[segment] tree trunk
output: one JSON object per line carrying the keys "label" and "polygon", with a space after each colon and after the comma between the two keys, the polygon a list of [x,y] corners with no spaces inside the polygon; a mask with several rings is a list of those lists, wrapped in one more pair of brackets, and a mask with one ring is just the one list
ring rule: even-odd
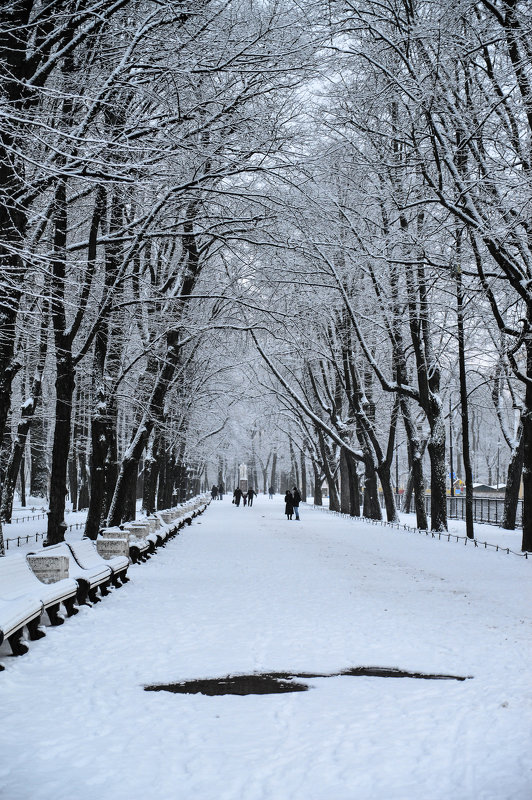
{"label": "tree trunk", "polygon": [[342,513],[348,515],[351,511],[351,498],[350,473],[346,451],[346,450],[343,446],[340,450],[340,509]]}
{"label": "tree trunk", "polygon": [[166,478],[164,488],[164,494],[163,499],[165,508],[171,508],[174,504],[173,499],[177,475],[177,461],[175,448],[166,453]]}
{"label": "tree trunk", "polygon": [[31,460],[30,469],[30,496],[45,499],[48,495],[48,470],[46,458],[47,435],[45,423],[43,417],[37,416],[33,421],[30,431],[30,456]]}
{"label": "tree trunk", "polygon": [[118,459],[118,435],[117,431],[118,419],[116,400],[115,396],[108,399],[107,409],[107,413],[105,421],[105,436],[107,445],[104,472],[105,478],[105,494],[103,510],[103,518],[107,517],[110,509],[116,486],[118,479],[119,470]]}
{"label": "tree trunk", "polygon": [[278,451],[274,450],[272,461],[271,473],[270,478],[270,486],[273,488],[274,492],[277,491],[277,452]]}
{"label": "tree trunk", "polygon": [[78,509],[88,509],[90,500],[90,493],[89,478],[85,451],[79,454],[79,472],[80,478],[78,498]]}
{"label": "tree trunk", "polygon": [[91,449],[90,462],[91,490],[84,536],[96,541],[101,524],[104,504],[106,483],[105,476],[105,464],[107,452],[107,445],[105,411],[106,411],[104,386],[100,385],[96,395],[96,408],[91,421]]}
{"label": "tree trunk", "polygon": [[7,466],[1,500],[2,504],[0,514],[3,521],[11,522],[14,489],[17,475],[20,471],[24,458],[27,437],[34,419],[35,413],[38,407],[42,389],[42,375],[45,364],[47,349],[47,340],[48,318],[47,308],[44,307],[40,331],[38,354],[34,375],[32,379],[28,397],[22,406],[20,419]]}
{"label": "tree trunk", "polygon": [[[156,496],[157,482],[159,467],[158,453],[159,447],[159,437],[152,431],[144,461],[144,476],[143,499],[142,508],[145,514],[152,514],[156,508]],[[164,481],[162,487],[164,495]]]}
{"label": "tree trunk", "polygon": [[365,467],[364,490],[364,498],[363,502],[364,510],[364,516],[370,519],[382,520],[382,511],[379,502],[377,476],[374,467],[373,459],[368,459],[364,461]]}
{"label": "tree trunk", "polygon": [[79,416],[80,412],[79,403],[79,389],[77,389],[73,397],[73,407],[72,412],[73,418],[72,433],[70,449],[70,455],[67,470],[68,479],[69,495],[72,505],[72,511],[77,511],[79,481],[78,468],[78,449],[80,437],[80,433]]}
{"label": "tree trunk", "polygon": [[24,509],[27,505],[26,500],[26,486],[25,463],[25,456],[23,451],[20,463],[20,495],[21,505]]}
{"label": "tree trunk", "polygon": [[384,499],[387,517],[387,522],[394,522],[398,521],[397,511],[396,509],[394,493],[391,480],[391,472],[389,466],[386,464],[381,464],[378,469],[378,473],[381,483]]}
{"label": "tree trunk", "polygon": [[26,432],[29,427],[29,421],[26,425],[24,420],[19,423],[17,434],[12,447],[4,478],[2,495],[1,518],[4,523],[10,523],[12,516],[13,501],[17,478],[19,474],[23,460],[24,447],[26,439]]}
{"label": "tree trunk", "polygon": [[446,454],[445,431],[443,416],[441,412],[441,402],[439,412],[432,414],[431,434],[428,443],[428,448],[431,466],[431,530],[436,531],[447,531],[446,470]]}
{"label": "tree trunk", "polygon": [[[300,484],[299,475],[299,470],[293,446],[292,439],[289,438],[290,461],[291,465],[291,476],[293,479],[293,483],[299,488]],[[291,490],[292,486],[289,487]]]}
{"label": "tree trunk", "polygon": [[522,433],[522,422],[520,422],[517,446],[514,447],[508,467],[504,503],[503,519],[501,524],[504,529],[514,530],[516,525],[517,508],[518,504],[522,474],[524,451],[524,441]]}
{"label": "tree trunk", "polygon": [[166,503],[166,499],[168,495],[168,466],[169,468],[168,458],[164,448],[159,448],[157,455],[157,475],[158,479],[156,504],[157,510],[162,510],[169,507]]}
{"label": "tree trunk", "polygon": [[412,417],[409,400],[403,396],[400,401],[404,425],[407,438],[409,457],[411,469],[405,494],[404,509],[407,514],[410,510],[410,499],[413,491],[414,495],[417,529],[428,530],[428,522],[425,503],[425,483],[423,469],[423,457],[427,444],[427,439],[421,443]]}
{"label": "tree trunk", "polygon": [[304,446],[300,452],[301,483],[301,492],[302,502],[307,502],[307,477],[306,462],[305,451]]}
{"label": "tree trunk", "polygon": [[59,354],[57,365],[55,423],[52,456],[50,494],[46,547],[63,541],[67,525],[64,520],[67,479],[67,467],[70,444],[70,439],[72,400],[75,386],[74,372],[71,355],[67,350]]}
{"label": "tree trunk", "polygon": [[75,387],[75,374],[72,356],[72,342],[66,331],[65,293],[67,222],[66,191],[64,179],[60,179],[56,187],[54,217],[54,249],[52,267],[51,313],[54,331],[56,359],[56,390],[55,423],[52,454],[52,461],[47,536],[45,544],[49,546],[63,541],[67,525],[64,520],[68,455],[70,447],[71,424],[73,395]]}
{"label": "tree trunk", "polygon": [[329,494],[329,509],[336,512],[340,512],[340,501],[337,484],[331,467],[332,455],[325,441],[323,433],[319,429],[318,436],[320,450],[322,458],[322,464],[328,486]]}
{"label": "tree trunk", "polygon": [[[469,441],[469,421],[465,350],[464,310],[463,286],[460,260],[461,254],[461,232],[457,231],[457,258],[458,262],[456,273],[457,321],[459,372],[460,400],[461,406],[462,444],[466,491],[465,507],[466,513],[466,534],[469,539],[474,539],[473,500],[473,479]],[[451,463],[451,484],[453,479]]]}
{"label": "tree trunk", "polygon": [[318,506],[322,506],[323,502],[322,498],[321,483],[321,476],[322,474],[320,466],[313,458],[312,460],[312,464],[314,476],[313,491],[313,501],[314,505]]}
{"label": "tree trunk", "polygon": [[[522,552],[532,552],[532,341],[529,335],[525,338],[526,356],[526,374],[528,378],[525,390],[524,412],[522,416],[523,428],[523,468],[522,472],[523,490],[523,527]],[[528,317],[532,317],[532,307],[528,312]]]}
{"label": "tree trunk", "polygon": [[152,392],[142,419],[139,425],[134,433],[121,465],[108,518],[108,524],[112,526],[126,520],[135,518],[136,487],[138,464],[156,420],[161,422],[164,411],[164,399],[170,382],[175,372],[180,357],[179,330],[169,330],[167,334],[166,357]]}
{"label": "tree trunk", "polygon": [[72,505],[72,511],[75,512],[78,510],[78,488],[79,484],[78,477],[78,453],[75,438],[72,439],[72,447],[68,464],[68,476],[69,494]]}

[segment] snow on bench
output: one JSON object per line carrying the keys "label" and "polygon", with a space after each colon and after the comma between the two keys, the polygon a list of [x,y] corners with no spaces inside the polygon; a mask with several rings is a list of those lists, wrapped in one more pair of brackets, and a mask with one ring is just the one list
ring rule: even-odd
{"label": "snow on bench", "polygon": [[78,587],[76,581],[65,577],[54,583],[43,583],[31,568],[31,557],[26,558],[22,553],[11,556],[0,558],[0,645],[4,639],[8,639],[14,656],[27,652],[27,646],[20,641],[25,625],[28,629],[29,637],[33,641],[44,636],[44,632],[38,628],[42,612],[47,612],[51,625],[61,625],[65,619],[59,615],[60,604],[64,604],[68,617],[78,612],[74,606]]}
{"label": "snow on bench", "polygon": [[149,557],[150,543],[144,539],[137,537],[134,531],[125,530],[122,526],[115,526],[101,529],[97,541],[97,547],[104,549],[110,546],[98,543],[102,540],[109,540],[114,541],[121,540],[127,543],[127,550],[132,562],[137,563],[140,561],[145,561]]}
{"label": "snow on bench", "polygon": [[174,536],[185,523],[191,524],[194,517],[203,512],[210,501],[210,495],[208,501],[203,497],[199,500],[195,499],[175,508],[159,511],[144,518],[101,529],[96,544],[97,549],[106,559],[117,553],[126,553],[125,546],[120,541],[127,542],[128,553],[133,563],[144,561],[169,539]]}
{"label": "snow on bench", "polygon": [[100,530],[99,536],[97,540],[97,549],[103,553],[112,553],[121,546],[125,548],[125,544],[119,545],[120,541],[127,543],[127,551],[133,563],[144,561],[155,552],[157,547],[163,546],[167,540],[177,532],[177,527],[168,525],[156,515],[150,515],[149,517]]}
{"label": "snow on bench", "polygon": [[44,553],[31,553],[36,558],[44,558],[50,555],[59,555],[66,556],[69,561],[69,576],[78,583],[77,598],[79,604],[86,604],[88,599],[94,603],[99,602],[98,589],[103,597],[109,593],[109,587],[113,574],[111,567],[102,559],[92,567],[85,568],[78,562],[69,544],[63,542],[58,544],[47,547]]}
{"label": "snow on bench", "polygon": [[[11,568],[19,586],[24,586],[25,591],[29,594],[35,594],[41,601],[52,625],[61,625],[65,619],[58,614],[61,603],[65,607],[68,618],[74,615],[79,611],[75,606],[77,595],[77,582],[68,575],[68,562],[62,565],[50,563],[64,560],[48,556],[38,559],[38,564],[34,564],[36,560],[30,553],[25,559],[24,555],[15,554],[8,559],[13,563]],[[39,569],[44,568],[44,574],[39,574]]]}
{"label": "snow on bench", "polygon": [[122,556],[126,558],[129,565],[130,561],[129,544],[127,539],[123,538],[103,537],[99,537],[95,542],[97,551],[101,557],[105,560],[111,561],[115,556]]}
{"label": "snow on bench", "polygon": [[158,538],[156,533],[152,531],[150,523],[148,520],[140,520],[121,524],[123,529],[123,530],[133,534],[138,540],[147,542],[150,554],[153,554],[156,550]]}
{"label": "snow on bench", "polygon": [[118,587],[125,583],[129,580],[126,575],[129,565],[129,558],[124,555],[117,555],[104,559],[98,551],[94,542],[88,538],[84,538],[79,541],[74,541],[68,544],[78,564],[85,569],[97,568],[102,566],[102,562],[111,568],[112,572],[111,580],[114,586]]}
{"label": "snow on bench", "polygon": [[[42,612],[42,604],[37,598],[26,595],[20,595],[9,598],[0,596],[0,645],[6,639],[9,643],[14,656],[22,655],[27,652],[28,646],[21,641],[24,627],[28,628],[29,636],[31,640],[41,638],[42,632],[38,628]],[[0,672],[5,668],[0,663]],[[2,561],[9,560],[3,556]]]}

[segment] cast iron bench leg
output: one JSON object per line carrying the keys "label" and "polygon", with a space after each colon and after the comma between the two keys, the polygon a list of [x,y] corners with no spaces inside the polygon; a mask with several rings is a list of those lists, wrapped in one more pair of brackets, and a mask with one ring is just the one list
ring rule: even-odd
{"label": "cast iron bench leg", "polygon": [[60,625],[64,623],[64,618],[58,614],[59,610],[59,603],[58,603],[46,609],[50,620],[51,625],[54,626]]}
{"label": "cast iron bench leg", "polygon": [[94,587],[96,588],[89,589],[87,594],[90,601],[95,604],[101,601],[101,598],[97,595],[98,587]]}
{"label": "cast iron bench leg", "polygon": [[28,652],[28,646],[20,641],[23,631],[20,629],[9,636],[8,639],[12,652],[14,656],[19,656],[24,654]]}
{"label": "cast iron bench leg", "polygon": [[70,617],[78,613],[79,609],[75,606],[76,598],[72,597],[63,602],[67,612],[67,616]]}
{"label": "cast iron bench leg", "polygon": [[45,632],[39,629],[40,619],[41,618],[37,618],[28,623],[27,628],[28,626],[29,636],[30,640],[34,641],[44,637],[46,635]]}

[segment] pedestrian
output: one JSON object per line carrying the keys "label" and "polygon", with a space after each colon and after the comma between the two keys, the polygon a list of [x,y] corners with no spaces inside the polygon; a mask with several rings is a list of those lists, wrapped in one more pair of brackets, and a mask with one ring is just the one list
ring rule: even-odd
{"label": "pedestrian", "polygon": [[238,507],[240,505],[240,501],[242,497],[242,492],[241,490],[238,486],[234,491],[233,496],[233,500],[234,504]]}
{"label": "pedestrian", "polygon": [[298,489],[294,485],[292,494],[293,498],[293,505],[295,516],[295,520],[298,521],[300,520],[299,513],[299,505],[302,499],[301,495]]}
{"label": "pedestrian", "polygon": [[291,491],[287,490],[284,498],[285,502],[285,513],[288,520],[292,520],[294,510],[293,503],[293,497]]}
{"label": "pedestrian", "polygon": [[250,508],[253,504],[253,499],[256,494],[257,494],[251,486],[248,490],[247,495],[248,505]]}
{"label": "pedestrian", "polygon": [[213,485],[211,491],[211,497],[213,500],[217,499],[218,493],[218,487],[215,485]]}
{"label": "pedestrian", "polygon": [[218,499],[221,500],[223,499],[224,492],[225,490],[223,482],[221,482],[218,487]]}
{"label": "pedestrian", "polygon": [[269,499],[273,499],[274,493],[273,487],[270,486],[268,489],[269,497]]}

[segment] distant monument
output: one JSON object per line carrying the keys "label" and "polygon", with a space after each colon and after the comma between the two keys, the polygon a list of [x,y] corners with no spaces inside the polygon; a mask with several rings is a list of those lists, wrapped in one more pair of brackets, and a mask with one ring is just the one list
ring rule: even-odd
{"label": "distant monument", "polygon": [[244,493],[248,491],[247,468],[247,464],[239,464],[239,486],[242,492]]}

